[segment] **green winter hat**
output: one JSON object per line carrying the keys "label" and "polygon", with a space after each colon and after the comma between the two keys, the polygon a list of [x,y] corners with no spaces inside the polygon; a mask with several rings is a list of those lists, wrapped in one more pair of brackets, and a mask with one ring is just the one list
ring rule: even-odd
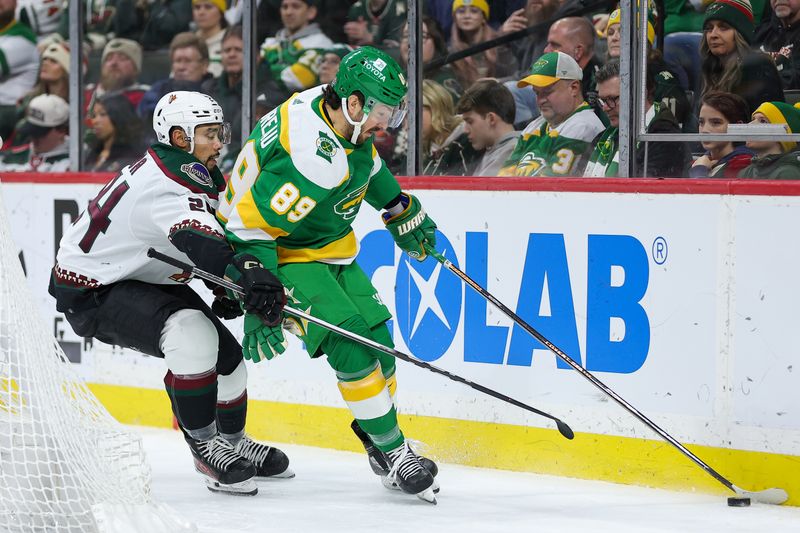
{"label": "green winter hat", "polygon": [[[752,113],[762,113],[768,119],[771,124],[783,124],[787,126],[788,133],[800,133],[800,110],[787,103],[781,102],[764,102]],[[794,149],[797,143],[793,141],[780,141],[785,153]]]}
{"label": "green winter hat", "polygon": [[750,0],[717,0],[706,9],[703,27],[711,20],[720,20],[728,24],[740,33],[747,42],[751,44],[754,33],[754,18]]}

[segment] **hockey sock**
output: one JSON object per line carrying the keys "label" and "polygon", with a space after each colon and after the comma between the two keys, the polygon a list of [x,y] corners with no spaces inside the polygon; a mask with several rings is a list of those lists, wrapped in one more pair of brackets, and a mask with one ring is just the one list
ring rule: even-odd
{"label": "hockey sock", "polygon": [[247,394],[245,390],[238,398],[231,401],[218,401],[216,407],[217,424],[220,434],[228,441],[235,446],[244,435],[244,430],[246,418],[247,404]]}
{"label": "hockey sock", "polygon": [[180,426],[188,436],[196,440],[206,440],[214,436],[217,432],[215,419],[217,391],[217,375],[215,369],[201,374],[189,375],[175,375],[169,370],[165,376],[164,381],[167,393],[171,401],[173,412]]}
{"label": "hockey sock", "polygon": [[247,378],[247,371],[244,361],[241,361],[230,375],[218,374],[218,388],[216,412],[217,423],[221,436],[235,446],[244,435],[247,409],[247,394],[246,390]]}
{"label": "hockey sock", "polygon": [[[380,450],[387,451],[395,448],[404,442],[404,437],[398,425],[395,408],[376,351],[338,335],[329,335],[323,342],[323,350],[328,356],[328,361],[335,371],[338,379],[340,392],[358,423]],[[363,336],[371,338],[371,332],[361,317],[353,317],[339,325],[343,328]]]}
{"label": "hockey sock", "polygon": [[[385,378],[390,395],[392,397],[393,403],[396,402],[396,362],[395,358],[385,353],[379,352],[378,356],[384,378]],[[382,345],[393,348],[394,344],[388,329],[385,323],[382,323],[371,329],[371,338]]]}

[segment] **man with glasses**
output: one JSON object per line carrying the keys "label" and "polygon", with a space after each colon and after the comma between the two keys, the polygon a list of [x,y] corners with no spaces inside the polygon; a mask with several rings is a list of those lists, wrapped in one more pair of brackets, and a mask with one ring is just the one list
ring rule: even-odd
{"label": "man with glasses", "polygon": [[48,290],[76,334],[164,359],[167,368],[164,383],[175,417],[194,458],[195,467],[211,491],[252,496],[257,493],[256,479],[268,477],[293,477],[288,458],[279,450],[253,441],[245,433],[247,372],[240,345],[218,317],[232,318],[241,314],[238,303],[221,297],[209,307],[188,284],[191,278],[179,269],[146,257],[148,247],[189,262],[214,274],[236,279],[246,293],[242,306],[249,312],[259,313],[273,323],[279,322],[285,298],[281,283],[253,257],[246,254],[235,255],[213,213],[226,182],[216,165],[223,145],[230,141],[230,125],[224,121],[222,108],[212,97],[196,92],[178,91],[168,93],[158,101],[153,126],[158,139],[138,161],[120,170],[62,236]]}
{"label": "man with glasses", "polygon": [[[374,148],[373,135],[383,129],[398,127],[404,119],[407,86],[405,74],[389,55],[372,47],[362,47],[344,56],[334,81],[295,95],[261,119],[242,148],[225,192],[221,193],[217,216],[236,252],[252,254],[285,285],[290,305],[335,325],[388,346],[394,346],[386,321],[392,317],[367,275],[355,261],[359,246],[352,225],[363,202],[383,212],[383,221],[398,246],[416,260],[426,258],[426,245],[435,246],[435,224],[426,214],[417,198],[404,192]],[[396,382],[394,358],[310,323],[287,317],[283,326],[300,338],[312,359],[325,355],[336,376],[340,392],[355,419],[351,426],[367,449],[372,467],[388,488],[398,488],[434,504],[436,464],[415,454],[399,426],[394,401]],[[243,354],[254,362],[275,357],[285,351],[286,343],[281,325],[267,324],[253,313],[245,314]]]}
{"label": "man with glasses", "polygon": [[[620,71],[619,62],[615,60],[601,67],[596,76],[599,103],[608,117],[610,125],[596,141],[584,173],[584,177],[619,177],[619,151],[618,130],[620,119]],[[636,147],[634,175],[654,177],[685,177],[689,162],[689,153],[685,143],[652,142],[645,148],[645,143],[639,142]],[[645,121],[648,133],[681,133],[681,127],[667,105],[661,102],[654,102],[655,86],[655,68],[648,68]]]}
{"label": "man with glasses", "polygon": [[581,83],[583,76],[582,70],[573,58],[562,52],[551,52],[545,54],[533,64],[529,75],[518,82],[517,87],[531,86],[536,95],[541,115],[529,124],[523,131],[513,151],[501,169],[500,175],[515,176],[573,176],[582,174],[592,141],[604,128],[603,124],[583,98]]}

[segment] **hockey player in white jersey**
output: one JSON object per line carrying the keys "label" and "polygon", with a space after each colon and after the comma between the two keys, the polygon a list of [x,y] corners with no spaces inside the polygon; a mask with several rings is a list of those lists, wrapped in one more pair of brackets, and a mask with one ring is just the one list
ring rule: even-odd
{"label": "hockey player in white jersey", "polygon": [[[231,318],[241,314],[240,305],[249,312],[261,315],[265,323],[279,324],[285,299],[283,286],[253,255],[234,254],[213,214],[226,184],[216,164],[221,150],[230,137],[230,126],[223,121],[222,109],[214,99],[198,92],[176,91],[162,97],[155,110],[153,124],[158,140],[139,161],[126,167],[103,188],[63,236],[51,278],[50,293],[57,299],[57,306],[78,335],[129,348],[164,359],[168,368],[164,381],[176,419],[192,451],[196,469],[203,475],[210,490],[238,494],[257,494],[256,478],[294,476],[283,451],[253,441],[244,432],[247,403],[247,374],[240,345],[217,317]],[[192,263],[218,276],[225,275],[239,283],[247,293],[239,303],[219,295],[211,308],[187,284],[187,275],[173,267],[146,257],[148,247]]]}

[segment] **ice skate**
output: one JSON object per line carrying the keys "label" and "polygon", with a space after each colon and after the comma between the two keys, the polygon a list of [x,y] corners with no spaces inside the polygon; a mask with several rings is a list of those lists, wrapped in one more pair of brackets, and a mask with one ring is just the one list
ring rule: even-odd
{"label": "ice skate", "polygon": [[256,479],[260,481],[268,479],[285,478],[292,478],[296,475],[289,467],[289,459],[280,449],[256,442],[246,435],[236,444],[234,449],[239,455],[252,462],[256,469]]}
{"label": "ice skate", "polygon": [[[358,424],[355,419],[351,424],[351,428],[362,443],[368,455],[370,466],[375,474],[381,477],[382,482],[385,487],[391,490],[401,490],[400,486],[394,481],[390,480],[388,476],[391,468],[390,462],[384,453],[377,448],[368,436]],[[426,457],[418,456],[421,465],[435,478],[438,474],[438,467],[434,461]],[[439,492],[439,483],[434,479],[433,490],[435,494]]]}
{"label": "ice skate", "polygon": [[421,465],[419,458],[409,445],[407,440],[402,445],[386,453],[386,457],[393,464],[386,479],[396,483],[405,492],[412,494],[423,500],[433,504],[437,503],[433,487],[435,481],[433,475]]}
{"label": "ice skate", "polygon": [[236,453],[232,445],[219,435],[216,435],[210,439],[202,441],[186,438],[193,455],[196,470],[204,477],[207,487],[210,491],[238,495],[255,495],[258,491],[255,481],[256,467],[248,460]]}

